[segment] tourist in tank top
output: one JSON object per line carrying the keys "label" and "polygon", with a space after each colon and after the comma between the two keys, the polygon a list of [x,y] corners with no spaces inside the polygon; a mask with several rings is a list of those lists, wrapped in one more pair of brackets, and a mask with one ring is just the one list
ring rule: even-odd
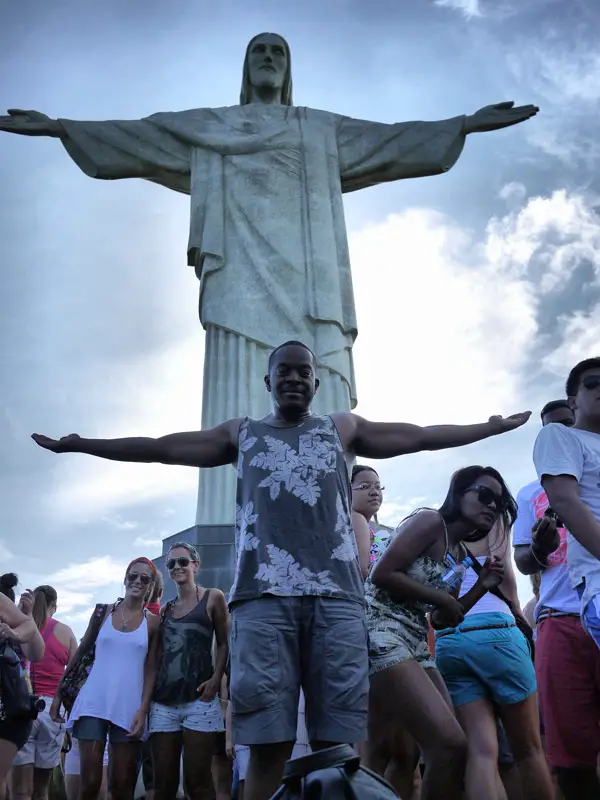
{"label": "tourist in tank top", "polygon": [[[45,701],[46,707],[35,720],[27,744],[17,753],[10,775],[10,794],[19,800],[46,800],[52,771],[60,762],[62,745],[64,737],[64,724],[53,720],[49,714],[52,701],[69,660],[73,657],[77,649],[77,641],[71,628],[53,618],[57,605],[57,592],[52,586],[45,585],[37,587],[31,594],[32,615],[44,641],[45,651],[43,659],[30,665],[30,679],[33,693]],[[26,602],[30,593],[24,593],[21,597],[21,602]]]}
{"label": "tourist in tank top", "polygon": [[[89,676],[78,694],[68,719],[67,728],[78,741],[81,767],[80,796],[88,800],[96,800],[101,789],[103,774],[103,758],[107,740],[110,746],[109,790],[112,800],[132,800],[137,776],[141,737],[145,734],[146,720],[156,675],[154,670],[159,618],[146,612],[144,607],[153,587],[157,567],[144,557],[133,560],[127,568],[125,576],[125,597],[106,608],[95,646],[95,658]],[[93,617],[77,651],[85,652],[88,648],[94,626]],[[50,712],[58,719],[60,697],[58,692]]]}
{"label": "tourist in tank top", "polygon": [[[439,510],[421,509],[402,522],[372,570],[366,583],[367,617],[370,639],[370,666],[371,680],[368,742],[366,765],[382,775],[390,750],[394,747],[395,723],[399,724],[416,741],[424,755],[425,771],[422,787],[422,800],[457,800],[461,799],[467,751],[466,739],[452,711],[452,705],[443,681],[428,650],[428,611],[437,610],[445,624],[459,624],[468,609],[502,578],[503,566],[500,560],[486,566],[471,591],[460,600],[456,598],[464,572],[461,562],[464,554],[462,543],[486,536],[509,502],[510,495],[501,476],[492,468],[473,467],[458,472],[453,476],[447,498]],[[411,785],[415,764],[407,765],[406,784]]]}
{"label": "tourist in tank top", "polygon": [[[34,433],[36,444],[55,453],[79,452],[120,461],[150,462],[206,468],[237,465],[236,526],[236,568],[234,582],[228,598],[232,617],[231,652],[231,698],[233,734],[237,743],[251,746],[246,790],[250,796],[266,800],[278,789],[296,732],[300,687],[305,691],[307,731],[313,750],[366,738],[369,681],[363,583],[352,524],[348,460],[357,457],[385,459],[416,452],[462,446],[519,428],[529,419],[530,411],[473,425],[420,426],[403,423],[376,423],[344,410],[325,415],[331,406],[328,395],[317,395],[322,416],[310,409],[319,387],[318,370],[326,370],[345,392],[337,366],[348,356],[342,339],[330,349],[320,342],[324,360],[319,363],[308,345],[298,341],[287,341],[270,351],[264,382],[272,401],[272,412],[261,418],[245,417],[228,420],[210,430],[183,432],[157,438],[89,439],[73,435],[57,440]],[[257,415],[258,407],[247,411]]]}
{"label": "tourist in tank top", "polygon": [[379,554],[383,539],[377,539],[371,522],[376,516],[382,504],[383,492],[378,473],[371,467],[358,464],[353,467],[351,475],[352,501],[352,523],[357,546],[359,562],[363,577],[365,580],[371,567]]}
{"label": "tourist in tank top", "polygon": [[[162,608],[157,664],[157,677],[149,719],[153,764],[154,800],[174,800],[179,783],[181,757],[183,753],[183,778],[187,795],[194,800],[211,800],[214,796],[212,761],[218,734],[226,730],[219,695],[228,657],[228,612],[224,595],[220,590],[201,588],[195,581],[200,563],[199,554],[192,544],[181,542],[172,545],[166,557],[166,567],[177,588],[177,598]],[[214,664],[213,659],[213,637],[216,641]]]}
{"label": "tourist in tank top", "polygon": [[[492,556],[499,555],[506,565],[503,580],[499,587],[511,604],[492,593],[485,594],[465,615],[465,619],[458,627],[436,631],[436,663],[446,683],[459,720],[467,736],[469,749],[466,783],[466,800],[496,800],[500,744],[504,744],[502,756],[505,763],[511,753],[518,768],[523,798],[548,798],[548,771],[540,735],[535,672],[528,642],[515,623],[515,615],[522,616],[510,554],[510,530],[516,518],[517,508],[515,503],[509,502],[505,516],[486,538],[468,547],[474,557],[481,565]],[[467,594],[477,579],[477,572],[470,566],[464,574],[460,595]],[[499,716],[503,728],[497,736],[496,723]]]}

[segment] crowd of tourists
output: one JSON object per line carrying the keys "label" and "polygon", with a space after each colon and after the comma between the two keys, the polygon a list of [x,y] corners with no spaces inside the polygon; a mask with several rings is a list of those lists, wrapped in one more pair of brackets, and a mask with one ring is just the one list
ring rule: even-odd
{"label": "crowd of tourists", "polygon": [[[600,789],[600,357],[580,362],[569,373],[564,397],[544,406],[533,455],[537,478],[513,497],[502,473],[490,466],[469,465],[450,475],[446,497],[439,508],[417,508],[392,531],[377,522],[385,491],[374,466],[348,463],[466,445],[519,428],[529,420],[528,412],[473,425],[421,427],[403,423],[372,423],[352,413],[311,414],[311,403],[319,385],[314,355],[304,344],[289,341],[272,352],[265,381],[274,409],[265,419],[231,419],[214,429],[145,439],[91,440],[72,435],[56,440],[35,434],[37,444],[56,453],[85,453],[115,460],[187,465],[204,468],[233,464],[237,467],[236,572],[227,600],[220,590],[199,585],[200,552],[189,542],[174,543],[166,557],[166,571],[178,590],[175,599],[162,603],[163,579],[151,560],[138,556],[125,569],[123,598],[96,606],[80,644],[69,627],[55,619],[58,598],[50,585],[15,595],[16,575],[0,578],[0,647],[17,654],[33,712],[14,714],[14,700],[1,668],[0,769],[3,795],[15,800],[46,800],[56,768],[62,769],[67,800],[129,800],[142,794],[154,800],[226,800],[268,800],[279,787],[287,760],[342,743],[353,745],[365,766],[386,780],[402,800],[598,800]],[[532,577],[536,601],[521,610],[512,556],[519,572]]]}

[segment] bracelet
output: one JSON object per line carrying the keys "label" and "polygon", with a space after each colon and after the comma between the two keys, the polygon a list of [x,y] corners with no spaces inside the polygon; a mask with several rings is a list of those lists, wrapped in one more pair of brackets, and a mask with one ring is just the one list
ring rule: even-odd
{"label": "bracelet", "polygon": [[540,566],[544,569],[545,569],[549,566],[548,565],[545,561],[541,561],[537,556],[535,552],[535,545],[536,544],[532,543],[530,550],[532,556],[539,566]]}

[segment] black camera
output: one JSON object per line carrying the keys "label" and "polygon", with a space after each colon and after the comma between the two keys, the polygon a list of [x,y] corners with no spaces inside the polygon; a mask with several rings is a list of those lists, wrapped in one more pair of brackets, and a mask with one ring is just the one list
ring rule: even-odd
{"label": "black camera", "polygon": [[557,527],[561,528],[565,527],[564,524],[555,511],[549,506],[548,507],[545,512],[544,516],[547,517],[555,522]]}
{"label": "black camera", "polygon": [[30,700],[30,718],[33,720],[37,719],[38,715],[45,710],[46,704],[45,700],[39,697],[34,695],[30,695],[29,702]]}

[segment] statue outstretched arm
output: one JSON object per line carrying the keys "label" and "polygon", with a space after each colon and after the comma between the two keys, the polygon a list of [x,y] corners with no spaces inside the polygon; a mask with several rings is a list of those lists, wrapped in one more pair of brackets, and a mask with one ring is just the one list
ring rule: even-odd
{"label": "statue outstretched arm", "polygon": [[43,136],[59,138],[64,134],[64,130],[60,122],[40,112],[32,110],[8,109],[8,114],[5,116],[0,116],[0,131],[31,136]]}

